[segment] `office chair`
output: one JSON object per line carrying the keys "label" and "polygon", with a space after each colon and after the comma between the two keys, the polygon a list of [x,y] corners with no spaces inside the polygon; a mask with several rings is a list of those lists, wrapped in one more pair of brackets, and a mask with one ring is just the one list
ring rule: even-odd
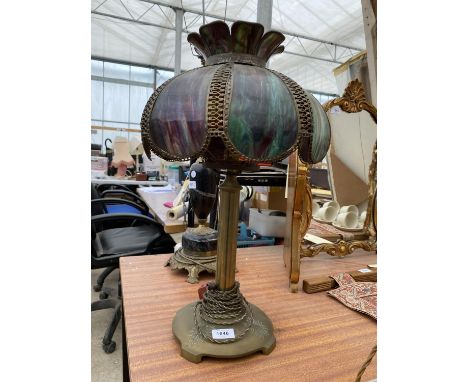
{"label": "office chair", "polygon": [[[115,269],[119,267],[119,258],[126,256],[135,256],[153,254],[171,253],[176,244],[170,235],[164,232],[163,226],[147,216],[139,214],[102,214],[91,217],[91,269],[107,268],[113,267]],[[111,353],[115,350],[116,345],[112,338],[121,317],[121,302],[120,279],[117,297],[100,296],[100,300],[92,302],[91,311],[106,309],[114,309],[113,318],[106,331],[102,341],[103,350],[107,353]],[[109,229],[101,229],[106,222],[119,222],[121,227]]]}
{"label": "office chair", "polygon": [[91,184],[92,215],[107,213],[133,213],[146,215],[152,217],[146,204],[143,199],[126,187],[122,185],[97,185]]}
{"label": "office chair", "polygon": [[[154,218],[149,212],[149,209],[145,202],[137,195],[130,191],[127,187],[119,185],[113,185],[114,187],[110,189],[103,188],[98,185],[91,184],[91,212],[92,216],[104,214],[139,214]],[[105,279],[118,267],[116,266],[110,266],[103,271],[99,276],[96,283],[93,288],[97,292],[102,290]],[[127,223],[124,221],[108,220],[100,223],[99,230],[117,228]],[[99,297],[103,299],[108,297],[109,291],[103,290]]]}

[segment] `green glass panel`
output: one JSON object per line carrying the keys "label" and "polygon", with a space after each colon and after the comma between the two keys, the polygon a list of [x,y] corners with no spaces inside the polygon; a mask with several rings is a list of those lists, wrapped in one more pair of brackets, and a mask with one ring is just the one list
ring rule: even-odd
{"label": "green glass panel", "polygon": [[233,145],[246,157],[254,159],[268,160],[286,153],[296,142],[298,131],[298,117],[293,99],[284,83],[274,74],[263,68],[247,65],[235,64],[233,67],[232,92],[227,133]]}
{"label": "green glass panel", "polygon": [[313,137],[311,147],[311,162],[316,163],[320,162],[324,158],[327,153],[330,144],[331,134],[329,121],[327,116],[321,104],[314,96],[309,94],[309,98],[311,102],[312,115],[313,125]]}

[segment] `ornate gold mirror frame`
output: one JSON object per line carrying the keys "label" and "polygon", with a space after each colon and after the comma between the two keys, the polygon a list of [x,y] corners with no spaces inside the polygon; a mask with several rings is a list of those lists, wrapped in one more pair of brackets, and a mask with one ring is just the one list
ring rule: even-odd
{"label": "ornate gold mirror frame", "polygon": [[[309,168],[301,162],[296,152],[289,157],[288,183],[288,199],[286,229],[283,258],[289,275],[290,290],[297,293],[300,274],[300,262],[303,257],[314,257],[323,251],[332,256],[343,257],[352,253],[356,248],[361,248],[367,251],[377,251],[377,218],[376,214],[377,174],[377,141],[374,146],[371,163],[369,167],[368,184],[368,199],[367,212],[363,230],[353,235],[348,235],[348,239],[342,238],[333,243],[314,244],[304,239],[312,219],[312,193],[309,176]],[[356,113],[364,110],[370,114],[375,123],[377,123],[377,111],[375,107],[366,101],[363,85],[359,80],[353,80],[348,84],[343,96],[329,101],[323,106],[326,113],[334,106],[339,106],[343,112]]]}
{"label": "ornate gold mirror frame", "polygon": [[300,264],[301,242],[307,232],[312,216],[312,195],[311,188],[309,184],[309,171],[308,166],[299,159],[296,151],[289,158],[287,184],[287,209],[283,256],[284,261],[290,280],[290,289],[293,293],[298,291],[298,284],[300,272]]}

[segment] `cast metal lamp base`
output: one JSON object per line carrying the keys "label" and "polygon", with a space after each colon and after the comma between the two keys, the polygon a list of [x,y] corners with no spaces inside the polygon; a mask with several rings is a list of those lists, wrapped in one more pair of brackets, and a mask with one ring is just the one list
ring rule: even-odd
{"label": "cast metal lamp base", "polygon": [[[186,306],[178,311],[173,321],[172,327],[173,333],[181,345],[181,356],[191,362],[198,363],[202,361],[203,356],[207,356],[217,358],[233,358],[242,357],[260,351],[264,354],[270,354],[274,349],[276,344],[276,340],[273,334],[273,327],[269,318],[256,306],[249,303],[253,321],[251,327],[241,339],[228,343],[215,343],[205,339],[194,324],[195,312],[197,301]],[[236,325],[229,325],[236,332]],[[227,325],[220,326],[221,329],[226,329]]]}
{"label": "cast metal lamp base", "polygon": [[194,363],[201,362],[203,355],[218,358],[233,358],[245,356],[260,351],[265,354],[271,353],[275,347],[276,342],[271,321],[258,307],[246,301],[239,290],[239,283],[235,281],[237,239],[237,224],[239,212],[239,194],[241,187],[237,182],[235,172],[228,171],[224,182],[219,188],[219,220],[216,271],[216,283],[209,283],[202,300],[191,303],[178,311],[173,321],[172,329],[174,335],[181,345],[181,356]]}
{"label": "cast metal lamp base", "polygon": [[200,221],[200,225],[195,228],[188,228],[182,238],[182,244],[181,248],[176,249],[174,254],[170,258],[165,266],[170,266],[172,270],[181,269],[185,269],[188,273],[187,282],[194,284],[199,282],[198,275],[203,271],[210,273],[215,273],[216,269],[216,256],[217,232],[205,225],[206,221]]}

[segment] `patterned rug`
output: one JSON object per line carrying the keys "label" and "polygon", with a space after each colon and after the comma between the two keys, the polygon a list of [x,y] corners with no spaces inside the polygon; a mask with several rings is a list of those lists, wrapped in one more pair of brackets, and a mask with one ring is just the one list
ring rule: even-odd
{"label": "patterned rug", "polygon": [[377,320],[377,283],[373,282],[357,282],[347,273],[337,273],[330,276],[338,283],[339,287],[328,292],[328,294],[337,299],[346,306],[352,309],[368,315]]}

